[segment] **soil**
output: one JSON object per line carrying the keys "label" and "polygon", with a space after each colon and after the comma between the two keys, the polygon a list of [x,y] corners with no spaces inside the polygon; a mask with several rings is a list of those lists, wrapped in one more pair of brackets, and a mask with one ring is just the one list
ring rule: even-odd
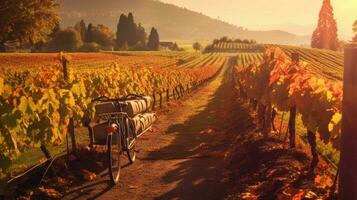
{"label": "soil", "polygon": [[328,166],[321,164],[316,174],[308,176],[304,173],[308,168],[310,159],[305,150],[298,149],[289,149],[284,146],[279,136],[272,134],[268,137],[264,137],[258,130],[255,121],[255,114],[247,103],[239,98],[234,89],[230,68],[226,67],[217,78],[205,86],[190,94],[178,102],[172,103],[158,112],[159,118],[151,131],[140,138],[137,145],[137,160],[132,164],[122,167],[120,182],[115,186],[111,186],[102,159],[104,154],[99,147],[95,153],[84,150],[80,152],[80,156],[72,159],[68,170],[72,172],[61,175],[63,179],[72,182],[60,187],[59,177],[49,178],[42,187],[42,193],[44,189],[55,188],[63,199],[183,199],[191,200],[210,199],[326,199],[333,180],[326,173]]}

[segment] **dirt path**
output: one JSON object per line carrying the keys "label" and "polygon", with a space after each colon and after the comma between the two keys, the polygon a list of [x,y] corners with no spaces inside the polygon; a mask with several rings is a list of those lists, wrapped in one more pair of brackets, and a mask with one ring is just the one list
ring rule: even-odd
{"label": "dirt path", "polygon": [[137,161],[133,164],[123,168],[120,183],[112,189],[108,184],[106,176],[94,183],[76,189],[68,194],[64,199],[181,199],[222,199],[231,182],[229,178],[230,173],[225,169],[227,152],[237,131],[242,130],[242,127],[237,127],[236,120],[249,120],[248,110],[243,108],[236,99],[231,80],[230,66],[226,66],[217,78],[182,101],[174,105],[172,110],[164,110],[155,126],[153,131],[139,139]]}

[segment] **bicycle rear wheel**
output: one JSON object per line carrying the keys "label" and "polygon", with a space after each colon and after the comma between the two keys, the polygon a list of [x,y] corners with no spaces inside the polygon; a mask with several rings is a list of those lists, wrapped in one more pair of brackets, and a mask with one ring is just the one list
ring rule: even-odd
{"label": "bicycle rear wheel", "polygon": [[123,153],[120,135],[112,136],[114,135],[110,134],[107,137],[107,143],[108,147],[107,151],[108,167],[109,174],[110,178],[112,184],[116,184],[119,180],[121,168],[121,157]]}
{"label": "bicycle rear wheel", "polygon": [[133,141],[129,142],[128,143],[128,147],[126,151],[127,151],[127,155],[130,162],[131,163],[135,162],[136,158],[136,148],[135,150],[136,143],[135,138]]}

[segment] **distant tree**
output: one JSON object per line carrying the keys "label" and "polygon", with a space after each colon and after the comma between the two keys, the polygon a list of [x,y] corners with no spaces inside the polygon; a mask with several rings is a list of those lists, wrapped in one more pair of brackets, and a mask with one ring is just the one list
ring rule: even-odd
{"label": "distant tree", "polygon": [[138,28],[134,20],[134,17],[132,13],[130,13],[128,14],[127,23],[127,32],[128,36],[127,41],[129,46],[133,46],[135,45],[139,42],[138,33]]}
{"label": "distant tree", "polygon": [[79,50],[85,52],[98,52],[100,49],[102,47],[98,44],[94,42],[89,42],[85,43],[81,46]]}
{"label": "distant tree", "polygon": [[172,50],[177,51],[181,50],[180,49],[177,43],[174,43],[172,47]]}
{"label": "distant tree", "polygon": [[85,23],[84,20],[81,20],[81,21],[77,23],[74,27],[80,34],[83,41],[86,41],[86,34],[87,28]]}
{"label": "distant tree", "polygon": [[202,45],[200,43],[196,42],[193,44],[193,49],[197,51],[200,51],[202,49]]}
{"label": "distant tree", "polygon": [[133,13],[129,13],[127,17],[124,13],[121,15],[117,26],[116,39],[116,45],[117,49],[123,49],[125,42],[129,49],[145,49],[146,45],[147,35],[144,28],[143,28],[140,23],[138,26],[135,22]]}
{"label": "distant tree", "polygon": [[214,49],[213,43],[212,45],[208,45],[204,48],[204,52],[207,53],[212,52]]}
{"label": "distant tree", "polygon": [[121,50],[129,50],[128,42],[126,41],[125,41],[121,48]]}
{"label": "distant tree", "polygon": [[149,50],[159,50],[159,35],[156,29],[153,27],[151,30],[148,40],[148,46]]}
{"label": "distant tree", "polygon": [[136,35],[138,42],[143,45],[146,45],[147,35],[146,31],[145,30],[140,23],[137,28]]}
{"label": "distant tree", "polygon": [[337,34],[337,24],[335,18],[334,20],[333,8],[331,4],[330,0],[323,0],[323,4],[319,14],[319,18],[318,25],[316,29],[313,33],[311,43],[311,47],[315,48],[326,49],[337,50],[339,44]]}
{"label": "distant tree", "polygon": [[353,25],[353,32],[355,35],[352,40],[353,42],[357,42],[357,20],[356,20]]}
{"label": "distant tree", "polygon": [[74,51],[79,49],[83,44],[82,40],[81,39],[80,33],[76,30],[72,28],[68,28],[57,33],[57,34],[51,43],[52,50],[57,51]]}
{"label": "distant tree", "polygon": [[50,34],[49,35],[49,36],[52,40],[57,34],[57,33],[61,31],[61,28],[59,23],[58,22],[52,30]]}
{"label": "distant tree", "polygon": [[220,38],[220,42],[227,42],[228,41],[228,37],[227,36],[223,36],[225,37]]}
{"label": "distant tree", "polygon": [[93,25],[94,24],[90,23],[87,28],[86,34],[85,37],[85,42],[91,43],[92,41],[93,43],[93,32],[94,30]]}
{"label": "distant tree", "polygon": [[126,15],[122,14],[120,17],[117,27],[116,38],[116,44],[117,48],[119,48],[123,47],[124,43],[128,41],[128,17]]}
{"label": "distant tree", "polygon": [[242,40],[238,38],[238,39],[235,40],[235,42],[240,43],[242,42]]}
{"label": "distant tree", "polygon": [[92,38],[91,42],[94,42],[98,44],[104,48],[109,49],[113,47],[114,37],[114,33],[107,27],[104,25],[100,24],[93,28],[92,33]]}
{"label": "distant tree", "polygon": [[44,42],[48,40],[48,37],[51,33],[53,29],[59,22],[59,18],[56,9],[58,6],[57,0],[35,0],[0,0],[0,51],[5,51],[5,43],[8,41],[14,41],[19,42],[22,44],[28,44],[32,45],[39,42]]}

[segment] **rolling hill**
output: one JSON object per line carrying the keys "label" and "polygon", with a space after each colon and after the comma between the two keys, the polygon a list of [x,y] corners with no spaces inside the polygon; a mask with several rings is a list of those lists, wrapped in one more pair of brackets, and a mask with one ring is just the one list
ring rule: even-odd
{"label": "rolling hill", "polygon": [[116,26],[120,15],[123,13],[133,12],[137,22],[141,22],[148,32],[152,26],[157,27],[161,38],[165,40],[208,40],[225,35],[230,37],[255,39],[260,42],[282,44],[305,44],[309,43],[309,37],[302,37],[286,32],[277,30],[267,31],[253,31],[232,25],[227,23],[184,8],[154,0],[107,0],[103,1],[99,0],[58,0],[61,4],[60,13],[62,20],[61,24],[63,27],[72,26],[81,19],[96,24],[100,23],[109,26],[112,30],[116,30]]}

